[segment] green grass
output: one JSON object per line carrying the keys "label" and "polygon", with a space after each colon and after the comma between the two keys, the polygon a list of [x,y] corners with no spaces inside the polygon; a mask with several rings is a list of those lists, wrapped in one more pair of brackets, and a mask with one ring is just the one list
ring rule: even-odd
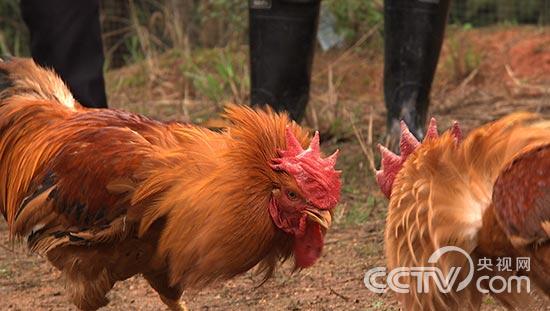
{"label": "green grass", "polygon": [[243,102],[248,93],[249,85],[247,57],[243,51],[226,49],[202,49],[193,52],[191,57],[186,59],[180,67],[181,73],[191,81],[198,94],[207,99],[218,103],[227,100],[232,100],[236,102]]}
{"label": "green grass", "polygon": [[357,225],[363,224],[371,219],[373,209],[377,203],[376,199],[372,196],[367,196],[367,202],[361,202],[363,201],[356,202],[352,202],[349,206],[348,210],[346,212],[345,217],[343,222],[344,226]]}

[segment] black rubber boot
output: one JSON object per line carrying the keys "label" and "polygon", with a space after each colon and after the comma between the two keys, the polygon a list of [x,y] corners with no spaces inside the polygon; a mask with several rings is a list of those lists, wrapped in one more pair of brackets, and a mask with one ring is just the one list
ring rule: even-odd
{"label": "black rubber boot", "polygon": [[76,100],[86,107],[97,108],[106,108],[107,104],[103,73],[104,58],[101,37],[99,9],[100,5],[99,0],[76,1],[72,0],[21,0],[21,6],[22,16],[29,29],[31,38],[31,53],[35,61],[41,65],[53,68],[68,85]]}
{"label": "black rubber boot", "polygon": [[384,30],[385,50],[384,73],[384,93],[387,112],[387,125],[390,136],[399,138],[399,121],[404,120],[413,134],[419,139],[423,138],[426,119],[429,103],[429,95],[443,40],[450,0],[384,0]]}
{"label": "black rubber boot", "polygon": [[250,100],[252,105],[269,105],[278,111],[286,110],[294,120],[299,122],[303,117],[309,96],[311,73],[319,15],[320,0],[251,0],[249,6],[249,33],[251,80],[251,91]]}

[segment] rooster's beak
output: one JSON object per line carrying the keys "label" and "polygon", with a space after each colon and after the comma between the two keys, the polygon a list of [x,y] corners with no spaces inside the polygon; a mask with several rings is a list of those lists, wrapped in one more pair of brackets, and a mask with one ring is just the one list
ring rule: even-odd
{"label": "rooster's beak", "polygon": [[316,208],[310,207],[308,207],[304,212],[306,213],[309,219],[317,223],[323,227],[323,228],[327,229],[330,227],[332,219],[331,213],[327,210],[321,210]]}

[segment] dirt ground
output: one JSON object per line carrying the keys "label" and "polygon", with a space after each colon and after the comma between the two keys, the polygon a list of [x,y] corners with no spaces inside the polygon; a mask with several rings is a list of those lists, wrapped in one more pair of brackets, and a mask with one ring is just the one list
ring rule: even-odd
{"label": "dirt ground", "polygon": [[[323,147],[330,151],[337,147],[342,151],[340,166],[344,173],[343,201],[335,215],[335,226],[328,234],[323,256],[314,267],[292,275],[290,263],[285,264],[270,281],[258,288],[259,278],[251,272],[225,283],[215,285],[198,293],[185,293],[184,298],[192,310],[399,310],[398,305],[390,294],[374,294],[363,286],[363,274],[370,268],[384,265],[383,250],[383,234],[386,201],[377,190],[354,131],[350,130],[349,123],[356,125],[357,132],[367,138],[369,118],[373,120],[372,142],[382,139],[384,131],[384,111],[381,93],[382,60],[380,51],[372,52],[360,46],[352,49],[318,55],[315,62],[311,104],[306,123],[309,127],[319,127],[330,134]],[[537,111],[550,117],[550,29],[530,27],[500,27],[480,30],[449,29],[436,76],[432,96],[431,115],[436,116],[441,127],[448,128],[452,119],[459,120],[467,131],[473,127],[517,110]],[[23,246],[12,247],[8,240],[6,223],[0,220],[0,310],[75,310],[66,300],[60,274],[42,258],[28,253]],[[183,96],[184,80],[174,73],[167,75],[173,82],[157,95],[147,95],[131,88],[109,88],[110,101],[117,107],[145,113],[161,118],[179,118],[163,111],[179,111],[179,107],[167,110],[161,104]],[[111,303],[104,310],[164,310],[163,305],[153,291],[140,276],[115,285],[110,294]],[[133,72],[131,68],[109,73],[107,82],[112,85]],[[487,297],[482,310],[504,310],[493,299]],[[550,310],[547,299],[539,298],[536,310]],[[142,110],[145,101],[155,101],[160,106]],[[191,103],[191,115],[197,110],[197,101]],[[370,46],[376,46],[376,39],[367,40]],[[183,118],[189,118],[187,110]]]}

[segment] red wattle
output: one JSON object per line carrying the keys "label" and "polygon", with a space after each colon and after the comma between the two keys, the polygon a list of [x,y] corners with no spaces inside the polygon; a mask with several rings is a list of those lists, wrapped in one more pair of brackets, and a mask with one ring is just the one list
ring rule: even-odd
{"label": "red wattle", "polygon": [[314,264],[321,254],[323,248],[324,242],[324,235],[319,224],[308,220],[307,222],[305,234],[300,237],[295,236],[294,246],[295,267],[299,268],[306,268]]}

